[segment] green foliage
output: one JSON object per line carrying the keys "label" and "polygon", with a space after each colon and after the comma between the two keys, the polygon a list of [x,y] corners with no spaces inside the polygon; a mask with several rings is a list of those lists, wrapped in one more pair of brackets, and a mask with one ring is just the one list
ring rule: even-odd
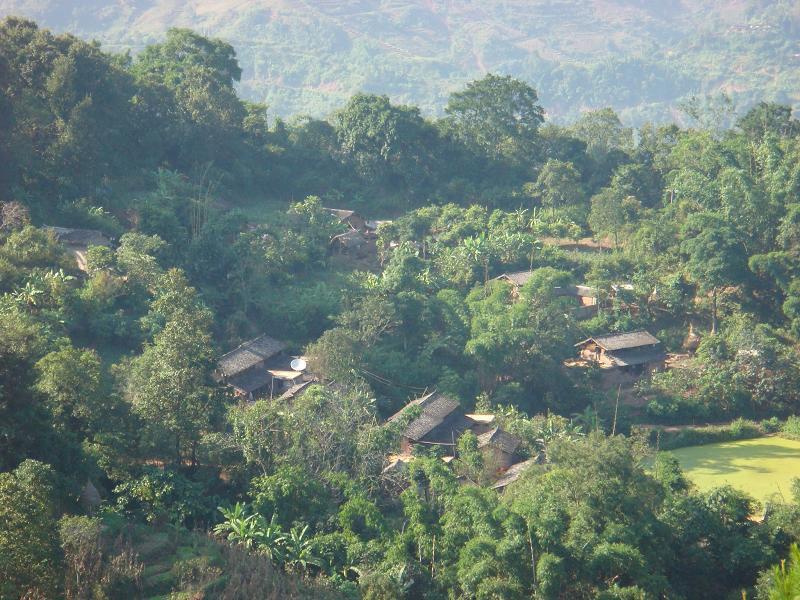
{"label": "green foliage", "polygon": [[13,471],[0,473],[0,595],[13,598],[29,595],[36,597],[56,597],[62,588],[61,561],[56,533],[56,519],[54,489],[54,471],[50,466],[33,460],[25,460]]}

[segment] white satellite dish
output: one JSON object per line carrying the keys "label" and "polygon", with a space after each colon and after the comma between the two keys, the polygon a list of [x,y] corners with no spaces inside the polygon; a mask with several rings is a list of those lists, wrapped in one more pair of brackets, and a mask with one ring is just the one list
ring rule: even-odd
{"label": "white satellite dish", "polygon": [[291,361],[290,366],[292,370],[300,372],[304,371],[307,367],[307,363],[304,359],[296,358]]}

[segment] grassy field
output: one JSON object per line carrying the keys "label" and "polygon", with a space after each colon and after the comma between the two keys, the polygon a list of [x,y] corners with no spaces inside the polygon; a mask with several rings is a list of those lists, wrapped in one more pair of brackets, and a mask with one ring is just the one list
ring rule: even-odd
{"label": "grassy field", "polygon": [[788,501],[791,496],[791,485],[793,478],[800,477],[800,441],[790,440],[778,437],[765,437],[761,438],[683,448],[673,451],[689,479],[695,483],[699,489],[704,491],[722,485],[729,484],[763,501],[776,493]]}

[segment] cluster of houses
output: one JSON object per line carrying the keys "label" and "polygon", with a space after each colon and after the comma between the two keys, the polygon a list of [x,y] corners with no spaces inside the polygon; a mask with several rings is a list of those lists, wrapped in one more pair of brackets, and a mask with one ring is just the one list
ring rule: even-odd
{"label": "cluster of houses", "polygon": [[476,435],[479,449],[483,455],[485,467],[494,475],[495,481],[492,488],[501,489],[516,480],[526,467],[534,464],[535,459],[526,459],[518,453],[522,440],[497,426],[494,414],[466,414],[458,401],[446,395],[434,391],[412,401],[388,419],[389,424],[409,419],[402,432],[400,453],[389,457],[384,473],[401,469],[414,459],[413,448],[417,446],[443,448],[443,461],[449,463],[455,458],[458,439],[468,430]]}
{"label": "cluster of houses", "polygon": [[[414,415],[404,426],[399,453],[389,457],[385,473],[400,469],[412,461],[414,446],[437,446],[443,448],[443,460],[449,464],[455,457],[458,440],[467,430],[475,434],[486,466],[493,476],[493,488],[501,490],[514,481],[538,459],[520,455],[521,440],[497,425],[494,414],[466,414],[457,400],[438,392],[431,392],[411,402],[389,419],[389,423],[402,422],[412,410]],[[289,401],[304,393],[318,379],[307,371],[303,358],[288,354],[284,343],[266,335],[261,335],[242,344],[221,357],[214,372],[215,380],[230,387],[237,397],[251,401],[261,397]],[[660,341],[647,331],[593,336],[576,344],[578,357],[569,365],[597,365],[605,377],[638,379],[643,374],[663,369],[667,356]],[[349,228],[331,240],[332,251],[363,256],[375,242],[381,221],[368,221],[352,210],[326,209]],[[75,259],[78,268],[85,271],[89,246],[111,246],[111,240],[98,230],[46,227]],[[620,297],[622,292],[632,290],[629,284],[612,286],[609,296],[601,300],[597,288],[584,285],[565,286],[554,290],[556,296],[574,298],[574,317],[591,317],[605,304]],[[511,284],[515,297],[532,276],[532,270],[504,274],[496,278]]]}
{"label": "cluster of houses", "polygon": [[[582,285],[572,285],[554,288],[553,292],[556,297],[574,298],[574,306],[572,310],[572,316],[578,319],[585,319],[594,316],[601,310],[607,308],[615,303],[626,309],[637,310],[637,306],[625,298],[633,293],[633,285],[629,283],[612,284],[607,294],[601,294],[597,287]],[[506,282],[511,286],[513,297],[519,297],[521,288],[533,277],[533,271],[528,270],[502,274],[494,279]]]}

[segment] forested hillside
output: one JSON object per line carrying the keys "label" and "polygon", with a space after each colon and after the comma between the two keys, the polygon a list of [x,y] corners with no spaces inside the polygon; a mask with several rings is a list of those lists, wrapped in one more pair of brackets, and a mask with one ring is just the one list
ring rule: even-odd
{"label": "forested hillside", "polygon": [[106,52],[103,47],[17,17],[0,20],[0,598],[89,598],[642,599],[794,598],[799,590],[800,480],[761,500],[729,485],[700,491],[666,449],[764,436],[800,437],[800,123],[788,105],[764,101],[735,115],[729,128],[667,124],[629,127],[608,107],[560,124],[547,120],[548,106],[526,80],[491,73],[464,83],[447,96],[441,118],[375,93],[352,95],[325,119],[268,120],[267,106],[242,100],[235,89],[243,71],[232,44],[178,28],[133,56]]}
{"label": "forested hillside", "polygon": [[273,115],[325,115],[359,90],[389,95],[394,102],[417,105],[427,114],[441,114],[449,93],[488,72],[513,75],[535,86],[552,116],[570,120],[586,109],[612,107],[629,123],[637,125],[646,120],[674,120],[678,103],[691,97],[728,93],[742,109],[764,99],[797,105],[800,86],[800,7],[790,0],[688,0],[650,1],[516,0],[508,2],[399,0],[370,2],[360,0],[291,2],[285,1],[149,0],[130,4],[106,1],[68,2],[61,0],[0,0],[0,14],[29,16],[54,29],[101,41],[107,50],[140,52],[147,44],[162,40],[168,27],[188,27],[229,41],[235,48],[244,73],[239,88],[244,98],[269,104]]}

